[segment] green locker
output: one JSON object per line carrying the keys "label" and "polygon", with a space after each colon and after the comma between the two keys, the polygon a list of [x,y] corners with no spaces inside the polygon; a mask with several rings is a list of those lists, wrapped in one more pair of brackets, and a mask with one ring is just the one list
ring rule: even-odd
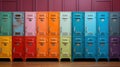
{"label": "green locker", "polygon": [[60,50],[60,59],[70,59],[71,61],[71,37],[67,37],[63,36],[65,37],[60,37],[60,43],[61,41]]}
{"label": "green locker", "polygon": [[11,36],[12,34],[12,12],[0,12],[0,35],[3,36]]}

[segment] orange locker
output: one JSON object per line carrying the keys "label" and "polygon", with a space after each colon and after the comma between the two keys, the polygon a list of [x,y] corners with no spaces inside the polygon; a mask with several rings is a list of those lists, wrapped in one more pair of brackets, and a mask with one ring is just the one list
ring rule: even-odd
{"label": "orange locker", "polygon": [[25,59],[27,59],[30,58],[28,59],[32,58],[36,58],[36,36],[26,36],[25,39]]}
{"label": "orange locker", "polygon": [[49,48],[48,43],[48,37],[42,36],[37,36],[37,58],[48,58],[48,46]]}
{"label": "orange locker", "polygon": [[60,51],[59,46],[59,37],[54,36],[50,36],[52,37],[49,37],[49,49],[48,47],[49,58],[58,58],[59,60],[59,53],[60,55],[59,51],[60,53],[59,49]]}
{"label": "orange locker", "polygon": [[37,12],[37,36],[48,36],[48,12]]}
{"label": "orange locker", "polygon": [[59,36],[59,32],[60,34],[59,29],[59,24],[60,26],[59,21],[60,21],[59,14],[60,16],[59,12],[49,12],[49,26],[48,30],[49,32],[49,36]]}
{"label": "orange locker", "polygon": [[7,58],[11,60],[12,62],[12,36],[0,36],[0,58]]}

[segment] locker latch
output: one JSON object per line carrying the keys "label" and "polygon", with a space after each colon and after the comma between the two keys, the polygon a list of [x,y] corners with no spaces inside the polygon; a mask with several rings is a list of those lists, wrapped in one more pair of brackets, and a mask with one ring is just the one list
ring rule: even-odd
{"label": "locker latch", "polygon": [[80,18],[76,18],[76,21],[79,22],[80,20]]}
{"label": "locker latch", "polygon": [[92,42],[88,42],[88,45],[91,46],[92,46],[93,43]]}
{"label": "locker latch", "polygon": [[31,23],[32,19],[33,18],[28,18]]}
{"label": "locker latch", "polygon": [[28,42],[28,45],[31,46],[32,46],[32,42]]}
{"label": "locker latch", "polygon": [[52,21],[55,22],[56,18],[51,18]]}
{"label": "locker latch", "polygon": [[100,45],[103,46],[106,44],[104,42],[100,42]]}
{"label": "locker latch", "polygon": [[117,18],[112,18],[112,21],[115,22],[117,21]]}
{"label": "locker latch", "polygon": [[7,43],[3,42],[2,44],[5,46],[7,46]]}
{"label": "locker latch", "polygon": [[106,20],[103,18],[101,18],[101,22],[104,22]]}
{"label": "locker latch", "polygon": [[16,44],[18,47],[20,45],[17,41]]}
{"label": "locker latch", "polygon": [[20,35],[20,32],[15,32],[15,35]]}
{"label": "locker latch", "polygon": [[80,43],[76,43],[76,46],[80,46],[81,44]]}

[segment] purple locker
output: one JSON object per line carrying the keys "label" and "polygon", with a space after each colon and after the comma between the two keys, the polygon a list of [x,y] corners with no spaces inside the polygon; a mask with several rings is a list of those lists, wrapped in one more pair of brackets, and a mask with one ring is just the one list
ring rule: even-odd
{"label": "purple locker", "polygon": [[119,51],[120,48],[119,37],[115,37],[111,36],[110,39],[110,59],[116,58],[120,58],[119,54],[120,56],[120,49]]}
{"label": "purple locker", "polygon": [[[31,11],[35,10],[35,0],[18,0],[18,10],[21,11]],[[26,6],[26,4],[27,4],[27,5]]]}
{"label": "purple locker", "polygon": [[17,9],[17,1],[13,1],[9,2],[10,1],[6,2],[8,1],[2,1],[2,6],[1,4],[2,10],[3,11],[16,11]]}
{"label": "purple locker", "polygon": [[[36,0],[36,11],[48,11],[48,1],[50,0]],[[59,0],[57,0],[57,1],[58,1]]]}
{"label": "purple locker", "polygon": [[62,11],[62,0],[50,0],[49,3],[49,11]]}
{"label": "purple locker", "polygon": [[63,0],[62,4],[63,2],[63,11],[77,11],[77,0],[68,0],[70,1],[66,0]]}
{"label": "purple locker", "polygon": [[36,12],[25,12],[25,36],[36,36]]}
{"label": "purple locker", "polygon": [[77,5],[78,3],[77,7],[78,5],[78,11],[91,11],[92,9],[92,5],[91,7],[92,3],[92,0],[78,0]]}
{"label": "purple locker", "polygon": [[120,0],[113,0],[113,11],[120,11]]}
{"label": "purple locker", "polygon": [[112,11],[112,0],[92,0],[92,10],[95,11]]}

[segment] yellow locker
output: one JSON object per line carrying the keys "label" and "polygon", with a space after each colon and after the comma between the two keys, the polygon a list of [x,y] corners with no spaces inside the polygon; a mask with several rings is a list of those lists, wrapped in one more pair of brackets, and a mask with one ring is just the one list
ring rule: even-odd
{"label": "yellow locker", "polygon": [[1,46],[0,53],[0,58],[9,58],[12,62],[12,36],[0,36],[0,48]]}

